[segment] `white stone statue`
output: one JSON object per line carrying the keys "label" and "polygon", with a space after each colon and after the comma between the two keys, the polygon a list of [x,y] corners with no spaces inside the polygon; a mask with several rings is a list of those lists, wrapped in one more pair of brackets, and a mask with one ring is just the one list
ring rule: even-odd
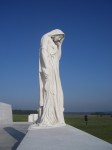
{"label": "white stone statue", "polygon": [[41,40],[40,49],[39,68],[39,73],[40,91],[39,112],[39,114],[38,119],[35,126],[36,127],[54,127],[65,126],[64,116],[63,111],[64,111],[63,102],[63,93],[60,79],[59,70],[59,63],[61,56],[61,48],[64,38],[64,34],[61,30],[57,29],[56,29],[44,35],[43,36]]}

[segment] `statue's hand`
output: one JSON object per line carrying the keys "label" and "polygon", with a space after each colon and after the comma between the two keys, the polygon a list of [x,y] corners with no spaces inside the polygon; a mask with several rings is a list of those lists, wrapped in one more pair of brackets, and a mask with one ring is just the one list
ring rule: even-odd
{"label": "statue's hand", "polygon": [[56,44],[58,48],[62,45],[61,44],[59,40]]}

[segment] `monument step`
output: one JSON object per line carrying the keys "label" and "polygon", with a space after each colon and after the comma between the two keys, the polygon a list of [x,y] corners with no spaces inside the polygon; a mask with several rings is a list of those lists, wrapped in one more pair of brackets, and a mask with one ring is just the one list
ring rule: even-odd
{"label": "monument step", "polygon": [[87,133],[80,130],[71,126],[67,125],[63,127],[52,128],[42,129],[29,130],[25,137],[24,137],[23,141],[22,141],[17,149],[18,150],[112,150],[112,146],[111,144],[100,139]]}

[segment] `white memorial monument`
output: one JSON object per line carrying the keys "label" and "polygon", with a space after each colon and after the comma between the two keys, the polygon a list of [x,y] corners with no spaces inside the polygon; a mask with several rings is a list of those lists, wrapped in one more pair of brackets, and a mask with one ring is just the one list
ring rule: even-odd
{"label": "white memorial monument", "polygon": [[57,29],[54,30],[42,36],[40,47],[39,68],[39,73],[40,91],[39,112],[38,119],[36,123],[29,128],[48,127],[54,127],[65,126],[64,116],[63,113],[64,109],[63,104],[63,93],[60,79],[59,70],[59,63],[61,56],[61,48],[64,38],[64,34],[61,30]]}
{"label": "white memorial monument", "polygon": [[4,103],[0,102],[0,124],[8,124],[12,123],[12,109],[11,105]]}
{"label": "white memorial monument", "polygon": [[[31,125],[28,132],[21,143],[17,149],[18,150],[72,150],[112,150],[112,145],[83,131],[82,131],[71,126],[65,124],[63,113],[64,110],[63,105],[63,93],[61,85],[60,77],[59,72],[59,61],[61,57],[61,47],[64,37],[64,33],[60,30],[56,29],[44,35],[41,40],[40,52],[39,67],[39,71],[40,91],[39,112],[38,118],[35,124]],[[33,117],[32,118],[32,114],[30,120],[31,121]],[[40,130],[35,130],[37,129],[42,129]],[[57,128],[52,128],[55,127]]]}

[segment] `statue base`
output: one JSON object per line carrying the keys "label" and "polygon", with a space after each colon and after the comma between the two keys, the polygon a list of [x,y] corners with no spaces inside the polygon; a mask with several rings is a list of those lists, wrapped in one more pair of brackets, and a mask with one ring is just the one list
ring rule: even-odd
{"label": "statue base", "polygon": [[[18,150],[75,150],[73,149],[78,150],[112,150],[112,145],[102,140],[87,133],[75,128],[68,125],[66,125],[66,126],[58,128],[52,128],[45,130],[46,128],[39,130],[30,130],[28,132],[22,141],[17,149]],[[38,127],[36,128],[37,129],[38,129]],[[35,129],[35,127],[33,128]]]}
{"label": "statue base", "polygon": [[66,126],[67,125],[63,123],[63,124],[47,125],[39,124],[34,123],[36,124],[29,125],[31,126],[27,129],[30,130],[43,129],[55,128],[60,127]]}

